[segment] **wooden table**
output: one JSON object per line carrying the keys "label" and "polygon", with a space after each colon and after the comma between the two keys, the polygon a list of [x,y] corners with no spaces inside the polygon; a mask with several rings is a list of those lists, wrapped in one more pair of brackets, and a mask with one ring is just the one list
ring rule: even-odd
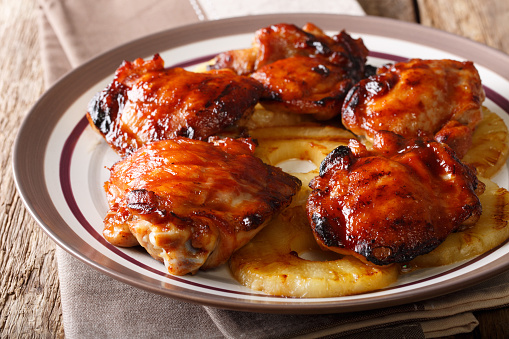
{"label": "wooden table", "polygon": [[[0,273],[0,337],[16,338],[43,337],[64,337],[55,252],[55,245],[43,232],[26,211],[15,189],[12,172],[11,151],[18,127],[26,113],[44,91],[43,71],[39,53],[40,49],[37,24],[38,8],[36,0],[0,0],[0,7],[0,157]],[[509,53],[509,0],[461,0],[457,1],[439,0],[358,0],[369,15],[390,17],[434,27],[475,40]],[[474,312],[481,324],[470,334],[455,336],[459,338],[495,338],[509,335],[509,307],[500,309]]]}

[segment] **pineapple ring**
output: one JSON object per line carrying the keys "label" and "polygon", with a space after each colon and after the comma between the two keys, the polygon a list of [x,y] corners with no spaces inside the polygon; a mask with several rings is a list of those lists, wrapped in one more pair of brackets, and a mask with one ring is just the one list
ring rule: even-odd
{"label": "pineapple ring", "polygon": [[463,158],[462,161],[476,167],[479,175],[486,178],[490,178],[494,176],[507,161],[509,153],[509,134],[507,126],[499,116],[485,107],[483,107],[483,119],[477,127],[473,135],[471,147]]}
{"label": "pineapple ring", "polygon": [[335,297],[364,293],[384,288],[397,281],[400,269],[399,265],[381,266],[367,264],[352,256],[343,256],[327,251],[322,254],[334,257],[325,261],[304,259],[298,255],[315,254],[321,251],[314,238],[308,223],[304,206],[298,206],[285,210],[266,227],[249,243],[233,254],[229,262],[231,271],[236,279],[244,285],[252,289],[279,296],[316,298]]}
{"label": "pineapple ring", "polygon": [[259,144],[255,152],[256,155],[269,164],[275,165],[280,162],[289,158],[308,159],[318,166],[329,152],[338,146],[348,144],[349,140],[356,138],[353,134],[343,128],[309,123],[291,126],[269,127],[255,129],[250,131],[250,136],[257,140]]}

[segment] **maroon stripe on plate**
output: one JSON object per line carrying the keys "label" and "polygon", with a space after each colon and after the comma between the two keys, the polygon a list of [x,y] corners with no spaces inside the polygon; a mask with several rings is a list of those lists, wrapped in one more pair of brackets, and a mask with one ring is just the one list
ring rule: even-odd
{"label": "maroon stripe on plate", "polygon": [[204,56],[179,63],[175,64],[170,67],[174,68],[179,67],[183,68],[188,67],[195,66],[205,62],[209,61],[214,58],[215,54],[211,54],[211,55]]}
{"label": "maroon stripe on plate", "polygon": [[508,114],[509,114],[509,100],[497,92],[490,88],[486,86],[483,86],[484,89],[486,94],[486,97],[492,101],[503,110]]}
{"label": "maroon stripe on plate", "polygon": [[400,62],[407,61],[410,59],[408,58],[382,52],[370,51],[369,54],[369,56],[378,58],[390,60],[396,62]]}

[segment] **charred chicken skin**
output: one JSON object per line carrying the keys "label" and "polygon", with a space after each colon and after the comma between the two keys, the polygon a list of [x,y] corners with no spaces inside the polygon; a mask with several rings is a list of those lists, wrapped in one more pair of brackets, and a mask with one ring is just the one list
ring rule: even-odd
{"label": "charred chicken skin", "polygon": [[376,133],[374,142],[375,150],[370,152],[359,142],[353,140],[349,146],[340,146],[328,155],[321,164],[319,176],[315,177],[310,184],[312,191],[308,199],[307,212],[316,240],[321,246],[342,254],[352,254],[378,265],[407,262],[419,255],[427,253],[437,247],[451,233],[468,227],[476,222],[481,213],[481,205],[477,196],[483,192],[485,186],[479,182],[473,170],[459,161],[454,152],[446,145],[430,139],[404,139],[390,132]]}
{"label": "charred chicken skin", "polygon": [[262,89],[261,85],[252,79],[239,76],[228,70],[221,70],[202,73],[189,72],[181,68],[165,68],[163,59],[157,55],[151,60],[138,59],[133,62],[124,62],[117,70],[113,81],[90,102],[87,115],[90,124],[103,135],[112,148],[122,155],[128,155],[146,143],[181,136],[199,140],[206,140],[209,136],[216,135],[248,119],[258,101]]}
{"label": "charred chicken skin", "polygon": [[277,24],[258,30],[255,34],[253,45],[250,49],[229,51],[219,54],[211,68],[215,69],[232,68],[237,74],[250,75],[263,84],[265,89],[259,102],[267,108],[300,114],[313,114],[315,118],[323,120],[332,118],[340,113],[344,98],[351,87],[365,76],[368,51],[361,39],[354,39],[344,31],[334,36],[328,36],[319,28],[309,23],[302,28],[289,24]]}
{"label": "charred chicken skin", "polygon": [[402,62],[378,68],[376,75],[361,80],[348,94],[342,109],[342,120],[345,127],[357,135],[372,139],[376,132],[385,130],[394,132],[406,138],[425,136],[447,144],[457,152],[461,159],[470,146],[473,131],[482,118],[481,106],[485,96],[480,77],[472,62],[462,62],[451,60],[428,60],[414,59],[407,62]]}
{"label": "charred chicken skin", "polygon": [[171,274],[182,275],[217,266],[227,261],[233,252],[248,242],[277,213],[288,205],[301,185],[299,180],[275,167],[265,164],[253,155],[254,145],[251,139],[213,139],[209,142],[180,138],[154,142],[146,145],[117,163],[111,168],[110,179],[105,185],[110,210],[105,218],[104,237],[113,244],[120,246],[131,246],[139,243],[156,259],[163,261]]}

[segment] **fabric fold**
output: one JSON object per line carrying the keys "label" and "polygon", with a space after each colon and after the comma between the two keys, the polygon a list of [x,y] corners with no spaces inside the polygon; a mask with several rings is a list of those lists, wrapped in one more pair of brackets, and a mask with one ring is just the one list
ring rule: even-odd
{"label": "fabric fold", "polygon": [[72,68],[72,67],[46,15],[44,11],[40,10],[38,16],[39,36],[41,47],[41,58],[44,70],[44,82],[47,89],[62,76]]}
{"label": "fabric fold", "polygon": [[155,0],[133,1],[114,0],[98,2],[94,2],[75,0],[60,1],[56,0],[38,0],[46,18],[71,65],[75,67],[96,55],[121,44],[155,32],[199,21],[198,16],[189,2],[184,0],[174,1],[159,1]]}
{"label": "fabric fold", "polygon": [[185,338],[200,338],[205,332],[208,338],[220,338],[224,337],[202,306],[172,299],[148,292],[128,285],[98,272],[66,252],[62,249],[57,247],[56,253],[60,285],[64,327],[66,338],[154,338],[158,337]]}

